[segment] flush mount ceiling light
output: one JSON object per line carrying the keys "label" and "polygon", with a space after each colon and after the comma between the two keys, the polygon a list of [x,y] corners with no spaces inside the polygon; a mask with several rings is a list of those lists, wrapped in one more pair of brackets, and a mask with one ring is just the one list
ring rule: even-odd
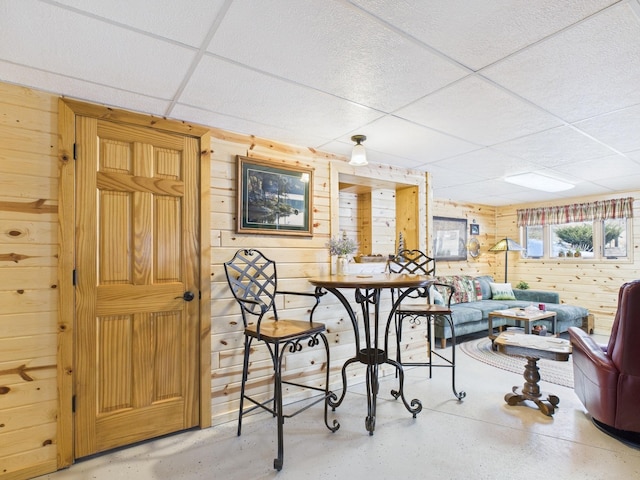
{"label": "flush mount ceiling light", "polygon": [[366,140],[366,135],[355,135],[351,137],[352,142],[353,141],[357,143],[353,148],[351,158],[349,165],[356,166],[363,166],[368,164],[366,156],[366,152],[362,142]]}
{"label": "flush mount ceiling light", "polygon": [[507,182],[536,190],[548,192],[557,192],[567,190],[574,188],[575,185],[536,173],[530,172],[506,177],[503,179]]}

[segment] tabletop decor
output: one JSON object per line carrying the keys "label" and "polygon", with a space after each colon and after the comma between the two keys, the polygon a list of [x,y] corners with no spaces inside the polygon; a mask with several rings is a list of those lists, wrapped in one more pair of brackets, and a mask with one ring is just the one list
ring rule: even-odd
{"label": "tabletop decor", "polygon": [[341,237],[336,238],[332,237],[326,245],[329,249],[330,255],[337,256],[336,265],[336,274],[343,275],[347,272],[348,268],[349,256],[356,252],[358,247],[357,242],[347,236],[346,231],[343,231]]}

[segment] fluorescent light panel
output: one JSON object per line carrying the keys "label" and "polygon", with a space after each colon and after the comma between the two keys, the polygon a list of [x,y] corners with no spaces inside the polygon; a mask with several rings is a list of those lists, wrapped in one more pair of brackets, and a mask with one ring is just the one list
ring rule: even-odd
{"label": "fluorescent light panel", "polygon": [[562,181],[543,175],[536,173],[531,172],[510,176],[503,178],[506,182],[536,190],[548,192],[557,192],[567,190],[574,188],[575,185]]}

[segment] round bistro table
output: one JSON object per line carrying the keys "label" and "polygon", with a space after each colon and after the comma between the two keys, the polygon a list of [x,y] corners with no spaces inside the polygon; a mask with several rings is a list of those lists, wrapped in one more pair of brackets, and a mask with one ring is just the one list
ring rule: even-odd
{"label": "round bistro table", "polygon": [[[396,398],[401,398],[407,410],[415,417],[423,409],[420,400],[416,399],[407,402],[404,395],[404,374],[402,365],[388,356],[386,340],[382,346],[379,337],[380,298],[382,290],[401,288],[403,292],[393,305],[388,318],[387,326],[401,302],[408,294],[422,288],[426,298],[428,286],[435,280],[431,277],[423,275],[391,274],[357,275],[334,275],[310,278],[309,281],[320,294],[324,290],[333,294],[345,308],[350,318],[355,335],[355,355],[344,363],[342,370],[343,389],[340,398],[330,404],[334,410],[343,402],[347,389],[346,368],[355,361],[366,365],[367,411],[365,426],[371,436],[375,429],[376,403],[379,386],[378,377],[379,365],[387,363],[395,367],[398,373],[399,383],[399,390],[392,390],[391,394]],[[360,343],[360,328],[354,306],[339,289],[349,289],[354,290],[355,303],[361,307],[363,320],[365,345],[362,349]]]}

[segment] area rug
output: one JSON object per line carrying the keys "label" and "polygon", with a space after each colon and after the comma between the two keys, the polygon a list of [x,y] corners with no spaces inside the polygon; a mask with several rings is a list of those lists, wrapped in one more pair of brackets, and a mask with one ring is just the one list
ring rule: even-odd
{"label": "area rug", "polygon": [[[522,374],[526,363],[526,359],[522,357],[495,352],[491,349],[491,340],[487,337],[477,339],[464,342],[458,345],[459,349],[472,358],[489,365],[512,372]],[[568,387],[573,388],[573,369],[572,360],[570,357],[568,362],[555,361],[546,359],[539,359],[538,364],[541,380],[552,383]]]}

